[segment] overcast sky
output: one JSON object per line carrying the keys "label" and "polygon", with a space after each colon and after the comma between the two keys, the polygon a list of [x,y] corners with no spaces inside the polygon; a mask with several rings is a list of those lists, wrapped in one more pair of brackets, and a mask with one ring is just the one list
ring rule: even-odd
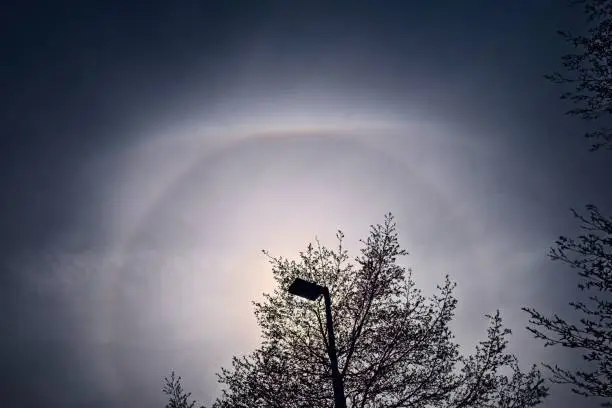
{"label": "overcast sky", "polygon": [[[524,331],[527,319],[520,306],[535,306],[544,311],[563,310],[575,291],[574,275],[547,260],[546,250],[559,234],[571,234],[575,227],[568,210],[592,202],[612,210],[610,158],[589,152],[580,122],[562,114],[568,107],[557,99],[561,91],[541,77],[559,66],[559,58],[566,50],[555,31],[578,23],[564,0],[486,1],[237,1],[183,2],[49,2],[5,7],[0,16],[0,115],[2,126],[0,153],[0,358],[0,402],[6,407],[163,407],[162,380],[173,368],[184,377],[187,388],[208,405],[219,392],[214,374],[236,354],[246,354],[257,344],[258,334],[250,302],[272,287],[271,271],[260,249],[292,258],[316,236],[329,245],[340,227],[352,248],[386,212],[393,211],[418,284],[428,292],[448,273],[458,284],[457,338],[468,348],[486,335],[484,314],[499,308],[514,333],[511,346],[524,366],[543,361],[571,365],[577,359],[559,350],[545,350]],[[588,406],[555,387],[544,407]]]}

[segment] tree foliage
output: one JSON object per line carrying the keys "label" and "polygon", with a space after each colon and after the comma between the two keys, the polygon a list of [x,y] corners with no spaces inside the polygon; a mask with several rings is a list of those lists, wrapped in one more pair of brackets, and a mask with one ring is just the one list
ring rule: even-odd
{"label": "tree foliage", "polygon": [[169,401],[164,408],[192,408],[196,407],[196,401],[189,401],[191,394],[184,391],[182,384],[182,379],[180,376],[176,377],[174,370],[171,374],[170,378],[164,377],[165,384],[162,391],[169,397]]}
{"label": "tree foliage", "polygon": [[[588,397],[604,397],[604,406],[612,406],[612,300],[610,296],[612,289],[612,218],[605,215],[593,204],[587,205],[585,215],[572,210],[574,216],[579,222],[583,233],[574,238],[561,236],[549,253],[550,259],[564,263],[577,271],[579,276],[577,299],[569,303],[576,313],[576,319],[563,318],[557,314],[547,316],[532,308],[523,308],[530,316],[528,331],[544,341],[546,346],[559,346],[580,350],[588,368],[582,369],[568,369],[557,366],[545,365],[551,372],[553,382],[569,385],[574,393]],[[588,121],[599,119],[609,122],[612,112],[612,2],[608,0],[578,0],[573,3],[583,6],[587,22],[586,35],[576,35],[566,32],[560,33],[578,52],[563,57],[563,66],[575,76],[567,77],[557,73],[547,77],[555,82],[572,84],[575,88],[573,92],[568,92],[561,96],[575,102],[579,107],[567,112]],[[604,127],[590,132],[586,136],[594,140],[590,150],[605,149],[612,150],[612,129]]]}
{"label": "tree foliage", "polygon": [[516,358],[506,350],[510,330],[503,327],[499,312],[487,317],[490,322],[486,337],[477,345],[473,354],[466,356],[461,354],[450,327],[457,302],[453,295],[454,283],[447,277],[434,296],[425,297],[416,286],[411,272],[397,262],[408,253],[400,247],[393,217],[389,214],[382,225],[372,226],[368,238],[362,242],[360,254],[352,262],[343,246],[343,233],[338,231],[338,246],[334,250],[323,246],[317,241],[300,254],[297,262],[269,255],[276,286],[273,292],[265,295],[263,301],[254,303],[256,317],[262,332],[262,344],[248,356],[234,357],[231,368],[224,368],[218,377],[225,390],[214,406],[218,408],[294,407],[307,408],[329,407],[333,405],[333,393],[328,355],[324,307],[320,301],[309,302],[288,294],[287,289],[296,276],[328,287],[331,294],[339,364],[349,407],[375,408],[426,407],[528,407],[537,405],[547,393],[539,372],[534,366],[527,372],[521,371]]}
{"label": "tree foliage", "polygon": [[574,0],[575,5],[582,5],[587,19],[587,25],[586,32],[582,34],[575,34],[565,31],[558,32],[572,47],[575,51],[562,57],[562,63],[565,73],[558,72],[545,76],[553,82],[570,86],[572,90],[562,94],[561,98],[571,101],[577,106],[566,113],[575,115],[586,121],[594,121],[599,120],[602,126],[588,132],[584,135],[592,141],[592,150],[603,149],[612,149],[612,128],[610,122],[610,116],[612,112],[612,0]]}
{"label": "tree foliage", "polygon": [[612,292],[612,218],[604,216],[594,205],[588,205],[587,209],[588,215],[584,216],[574,211],[574,215],[579,219],[584,233],[575,238],[560,237],[550,252],[550,256],[553,260],[562,261],[578,271],[580,278],[578,286],[581,292],[587,295],[584,300],[577,300],[569,304],[582,316],[576,324],[557,315],[546,316],[530,308],[523,308],[529,313],[531,327],[527,327],[536,337],[544,340],[547,346],[557,345],[582,350],[584,358],[592,368],[588,370],[569,370],[558,367],[547,366],[553,374],[553,382],[571,385],[574,392],[580,395],[602,397],[609,400],[606,406],[612,406],[612,300],[610,296]]}

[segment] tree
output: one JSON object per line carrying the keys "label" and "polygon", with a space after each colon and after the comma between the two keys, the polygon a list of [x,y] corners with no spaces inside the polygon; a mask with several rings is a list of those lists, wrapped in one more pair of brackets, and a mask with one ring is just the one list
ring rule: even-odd
{"label": "tree", "polygon": [[[551,372],[553,382],[569,385],[574,393],[588,397],[601,397],[608,400],[603,406],[612,406],[612,306],[610,295],[612,288],[612,218],[603,215],[597,207],[591,204],[586,206],[586,214],[571,210],[574,216],[579,222],[584,233],[575,238],[560,237],[549,253],[550,259],[564,263],[577,270],[579,277],[578,287],[582,298],[569,303],[580,317],[577,322],[557,315],[547,316],[531,308],[523,308],[530,316],[528,330],[538,338],[544,340],[546,346],[559,346],[580,350],[590,368],[582,370],[570,370],[555,366],[545,365]],[[597,119],[610,120],[612,108],[612,4],[609,0],[579,0],[574,3],[583,5],[587,20],[587,35],[562,34],[580,53],[563,56],[563,67],[576,74],[572,79],[556,74],[547,77],[555,82],[573,85],[575,90],[562,95],[580,106],[568,112],[588,121]],[[604,148],[612,151],[612,128],[601,128],[589,132],[585,135],[595,141],[590,150]]]}
{"label": "tree", "polygon": [[612,406],[612,299],[610,295],[612,291],[612,218],[604,216],[594,205],[587,206],[588,216],[584,216],[574,211],[574,215],[580,220],[581,226],[585,233],[575,238],[560,237],[556,242],[556,246],[550,250],[550,257],[554,260],[561,261],[576,269],[581,279],[578,286],[580,290],[587,294],[586,299],[569,303],[582,317],[576,325],[557,315],[549,317],[531,308],[522,308],[531,315],[529,323],[533,326],[527,328],[537,337],[544,340],[547,346],[558,345],[583,351],[583,357],[593,368],[589,371],[563,369],[557,366],[546,365],[552,373],[554,382],[571,385],[574,392],[580,395],[602,397],[610,400],[603,406]]}
{"label": "tree", "polygon": [[308,302],[290,295],[286,289],[297,276],[327,286],[331,294],[339,364],[349,407],[373,408],[378,407],[529,407],[537,405],[548,393],[539,372],[534,366],[527,372],[520,371],[517,359],[506,350],[510,330],[503,327],[499,312],[488,316],[490,323],[486,338],[477,345],[474,354],[461,356],[450,327],[457,301],[452,292],[456,285],[447,277],[434,296],[426,297],[416,287],[411,272],[396,262],[408,253],[400,247],[393,217],[389,214],[382,225],[371,226],[370,234],[362,244],[360,254],[352,263],[343,245],[343,233],[338,231],[338,245],[335,250],[322,246],[318,240],[299,255],[298,262],[268,254],[277,286],[272,293],[264,295],[263,302],[254,302],[256,318],[262,330],[262,343],[253,353],[233,359],[231,368],[223,368],[218,378],[225,390],[213,406],[219,408],[294,407],[315,408],[333,406],[333,397],[326,341],[327,337],[323,305],[319,302]]}
{"label": "tree", "polygon": [[587,26],[586,33],[577,35],[562,30],[559,33],[576,51],[562,57],[562,64],[566,74],[557,72],[546,77],[555,83],[568,85],[573,89],[562,94],[561,98],[570,100],[577,106],[566,113],[575,115],[586,121],[592,121],[599,120],[604,122],[603,126],[587,132],[585,136],[593,141],[591,150],[596,150],[601,148],[612,149],[612,128],[609,120],[612,113],[612,2],[608,0],[573,0],[574,4],[582,5],[587,19]]}
{"label": "tree", "polygon": [[[163,392],[169,397],[169,401],[164,408],[193,408],[197,405],[195,401],[189,401],[190,396],[191,398],[191,393],[186,393],[183,388],[182,383],[182,377],[176,377],[174,370],[171,374],[170,378],[164,377],[165,384],[163,388]],[[203,406],[200,408],[204,408]]]}

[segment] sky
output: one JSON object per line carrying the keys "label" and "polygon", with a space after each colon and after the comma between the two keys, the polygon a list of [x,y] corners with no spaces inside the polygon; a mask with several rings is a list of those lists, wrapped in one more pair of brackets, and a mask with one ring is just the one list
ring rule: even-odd
{"label": "sky", "polygon": [[[524,367],[544,361],[574,366],[579,359],[563,350],[545,349],[524,330],[528,318],[519,308],[532,305],[545,312],[563,311],[576,292],[574,274],[547,259],[546,251],[558,236],[576,231],[569,209],[593,202],[612,210],[610,157],[587,151],[583,123],[562,114],[569,107],[557,98],[562,91],[542,78],[557,68],[565,47],[555,30],[577,26],[579,16],[561,0],[481,1],[246,1],[184,2],[44,2],[5,6],[1,12],[0,139],[0,350],[3,363],[0,375],[0,399],[6,407],[126,407],[163,406],[162,379],[173,370],[183,376],[187,390],[208,405],[219,391],[215,375],[233,356],[246,354],[258,344],[258,334],[250,303],[272,288],[271,270],[261,250],[293,258],[315,237],[332,246],[338,227],[352,249],[389,210],[394,214],[417,284],[428,292],[448,274],[458,283],[457,337],[467,351],[486,334],[484,314],[499,310],[513,333],[511,347]],[[596,406],[557,386],[543,407]]]}

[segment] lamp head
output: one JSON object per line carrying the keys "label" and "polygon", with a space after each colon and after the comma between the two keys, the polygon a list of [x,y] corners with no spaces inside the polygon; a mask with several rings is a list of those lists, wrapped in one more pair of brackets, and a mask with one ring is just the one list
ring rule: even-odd
{"label": "lamp head", "polygon": [[323,287],[315,283],[304,280],[300,278],[296,278],[292,284],[288,288],[289,293],[293,294],[300,297],[313,301],[320,297],[323,293]]}

